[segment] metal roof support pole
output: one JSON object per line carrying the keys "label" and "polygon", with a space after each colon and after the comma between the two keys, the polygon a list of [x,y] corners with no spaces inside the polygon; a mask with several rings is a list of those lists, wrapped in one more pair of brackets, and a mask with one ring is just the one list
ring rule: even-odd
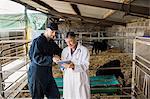
{"label": "metal roof support pole", "polygon": [[133,42],[133,55],[132,68],[132,86],[131,84],[132,89],[130,90],[132,90],[131,94],[133,98],[134,98],[135,89],[134,91],[135,87],[135,65],[136,51],[136,41],[135,40],[137,39],[134,39]]}
{"label": "metal roof support pole", "polygon": [[[25,33],[24,37],[26,37],[22,39],[29,40],[29,34],[30,36],[29,31],[29,25],[28,21],[29,23],[27,12],[27,6],[25,6],[25,10],[24,11],[25,15],[24,19],[25,17],[25,32],[23,33]],[[28,56],[27,53],[28,55],[29,47],[29,43],[25,43],[24,45],[25,49],[24,48],[25,52],[26,57],[25,55],[24,57],[26,63],[27,61],[26,55],[27,56]],[[26,70],[28,70],[27,64],[26,66]]]}
{"label": "metal roof support pole", "polygon": [[[2,96],[2,68],[1,63],[2,65],[2,59],[0,59],[0,91],[0,92]],[[0,58],[2,57],[1,52],[0,54]]]}
{"label": "metal roof support pole", "polygon": [[2,59],[3,55],[2,54],[2,50],[0,53],[0,61],[1,59],[0,64],[0,96],[4,96],[2,97],[6,96],[4,94],[4,85],[3,81],[4,83],[3,79],[2,66]]}
{"label": "metal roof support pole", "polygon": [[[28,20],[27,11],[27,7],[25,5],[25,12],[24,10],[25,17],[24,15],[25,23],[25,33],[24,37],[26,37],[23,39],[28,40],[28,35],[29,37],[28,30]],[[25,47],[26,51],[25,49],[27,55],[28,49],[28,44],[26,44]]]}

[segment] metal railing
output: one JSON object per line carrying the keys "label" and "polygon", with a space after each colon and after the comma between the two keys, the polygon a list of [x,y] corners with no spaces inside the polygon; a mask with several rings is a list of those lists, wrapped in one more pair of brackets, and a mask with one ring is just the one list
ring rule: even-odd
{"label": "metal railing", "polygon": [[132,91],[133,89],[132,94],[134,95],[138,98],[143,99],[149,99],[150,97],[150,51],[149,53],[150,47],[150,38],[142,37],[137,37],[134,41],[133,61],[132,78]]}
{"label": "metal railing", "polygon": [[[10,46],[8,47],[3,49],[3,46],[2,49],[0,52],[0,84],[0,89],[1,95],[5,98],[12,98],[16,96],[16,95],[20,92],[15,90],[21,90],[27,83],[27,75],[26,73],[28,68],[28,64],[29,62],[26,50],[27,45],[31,42],[30,41],[22,40],[6,40],[8,41],[2,40],[4,41],[0,41],[0,44],[6,44],[10,45],[12,44],[14,46]],[[2,61],[5,60],[6,60],[7,58],[8,62]]]}

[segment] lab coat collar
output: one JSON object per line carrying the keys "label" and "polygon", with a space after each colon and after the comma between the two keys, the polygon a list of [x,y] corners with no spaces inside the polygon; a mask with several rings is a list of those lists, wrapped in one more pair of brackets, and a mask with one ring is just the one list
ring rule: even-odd
{"label": "lab coat collar", "polygon": [[[77,47],[73,54],[72,55],[73,55],[77,53],[78,53],[78,52],[80,49],[81,44],[78,42],[77,43]],[[71,50],[68,46],[69,54],[70,57],[71,55]]]}
{"label": "lab coat collar", "polygon": [[81,45],[78,41],[76,50],[79,50]]}

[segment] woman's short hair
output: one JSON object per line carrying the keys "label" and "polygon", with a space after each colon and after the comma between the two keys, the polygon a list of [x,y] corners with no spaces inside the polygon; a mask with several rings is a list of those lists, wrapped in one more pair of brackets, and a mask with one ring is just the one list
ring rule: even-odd
{"label": "woman's short hair", "polygon": [[67,38],[71,38],[69,37],[74,38],[76,37],[76,36],[74,32],[67,32],[66,37]]}

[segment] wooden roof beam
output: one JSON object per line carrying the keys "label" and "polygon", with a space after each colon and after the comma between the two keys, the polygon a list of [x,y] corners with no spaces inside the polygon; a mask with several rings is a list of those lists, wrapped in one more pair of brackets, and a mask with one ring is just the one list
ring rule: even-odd
{"label": "wooden roof beam", "polygon": [[57,1],[62,1],[69,2],[75,4],[80,4],[92,6],[104,8],[115,10],[117,10],[131,13],[140,14],[146,16],[150,16],[149,10],[150,12],[150,7],[146,7],[135,5],[129,4],[131,5],[122,3],[108,1],[102,0],[59,0]]}
{"label": "wooden roof beam", "polygon": [[[81,16],[82,15],[78,12],[77,13],[81,15],[77,15],[76,15],[64,13],[59,12],[54,9],[44,2],[39,0],[31,0],[39,4],[44,7],[48,8],[50,11],[50,13],[56,16],[63,17],[61,16],[68,17],[74,17],[79,18],[85,20],[83,19],[87,20],[91,20],[96,21],[102,23],[108,23],[112,25],[116,24],[117,25],[126,25],[126,23],[118,22],[114,21],[110,21],[102,19],[93,18],[89,17]],[[77,6],[76,5],[76,7],[77,7]]]}
{"label": "wooden roof beam", "polygon": [[81,15],[80,10],[79,10],[77,5],[75,4],[71,4],[72,7],[77,14],[78,15],[82,16]]}
{"label": "wooden roof beam", "polygon": [[85,20],[89,20],[94,21],[98,23],[104,23],[114,25],[124,25],[125,27],[126,23],[113,21],[102,19],[93,18],[84,16],[75,15],[71,14],[62,13],[61,12],[62,16],[71,17],[79,18]]}
{"label": "wooden roof beam", "polygon": [[57,14],[58,12],[50,6],[44,2],[40,0],[31,0],[38,4],[48,9],[49,9],[49,13],[52,14]]}
{"label": "wooden roof beam", "polygon": [[[105,19],[109,17],[114,13],[117,11],[115,10],[111,10],[109,11],[105,14],[103,15],[103,19]],[[125,2],[123,3],[128,2],[130,1],[127,0],[120,0],[120,2]]]}
{"label": "wooden roof beam", "polygon": [[26,6],[24,7],[28,7],[26,8],[32,10],[37,10],[37,9],[27,4],[22,2],[19,0],[10,0],[20,4]]}
{"label": "wooden roof beam", "polygon": [[[49,9],[49,13],[46,14],[48,14],[56,16],[57,18],[68,17],[81,18],[79,19],[87,20],[96,21],[94,22],[104,24],[111,25],[124,25],[125,27],[126,23],[120,22],[112,21],[101,19],[93,18],[84,16],[71,14],[63,13],[57,11],[44,2],[39,0],[31,0],[35,2],[35,3],[39,3],[38,4]],[[24,2],[19,1],[21,2],[17,2],[21,4]],[[32,5],[26,4],[27,5],[32,7]],[[17,1],[19,0],[15,0],[15,2]],[[37,10],[36,8],[35,10]]]}

